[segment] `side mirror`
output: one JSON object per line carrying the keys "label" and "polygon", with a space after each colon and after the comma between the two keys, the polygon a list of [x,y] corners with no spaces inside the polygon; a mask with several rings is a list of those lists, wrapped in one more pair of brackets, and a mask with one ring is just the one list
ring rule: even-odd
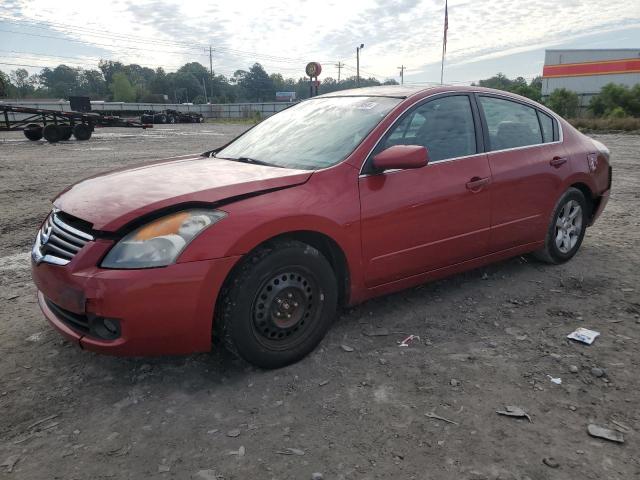
{"label": "side mirror", "polygon": [[421,168],[427,165],[429,161],[429,155],[426,147],[415,145],[396,145],[388,148],[376,155],[373,159],[373,166],[375,170],[380,171],[395,169],[414,169]]}

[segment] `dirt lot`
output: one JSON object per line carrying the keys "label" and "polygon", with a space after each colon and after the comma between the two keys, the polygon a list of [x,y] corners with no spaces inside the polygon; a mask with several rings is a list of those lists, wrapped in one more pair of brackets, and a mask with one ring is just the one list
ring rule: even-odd
{"label": "dirt lot", "polygon": [[[132,359],[111,358],[84,352],[66,342],[46,324],[36,305],[26,254],[38,225],[50,208],[49,199],[66,185],[94,173],[143,160],[213,148],[241,131],[245,125],[203,125],[163,126],[149,131],[117,129],[100,131],[89,142],[30,143],[20,134],[0,134],[0,200],[2,204],[0,255],[0,463],[0,478],[31,479],[139,479],[143,478],[210,479],[309,479],[317,471],[326,479],[640,479],[640,168],[640,136],[610,135],[598,137],[612,149],[615,193],[602,219],[589,230],[580,254],[568,264],[557,267],[544,266],[528,258],[515,259],[367,303],[344,312],[320,347],[304,361],[279,371],[259,371],[221,352],[176,358]],[[589,422],[624,432],[624,445],[596,439],[586,434]],[[580,325],[603,333],[591,347],[571,342],[565,336]],[[531,416],[532,422],[495,414],[506,405],[522,406]],[[397,343],[411,333],[422,339],[403,349]],[[375,327],[384,327],[379,336],[366,335]],[[452,423],[427,417],[427,412],[449,419]],[[605,369],[603,377],[595,377],[592,367]],[[562,378],[562,385],[553,384],[549,376]]]}

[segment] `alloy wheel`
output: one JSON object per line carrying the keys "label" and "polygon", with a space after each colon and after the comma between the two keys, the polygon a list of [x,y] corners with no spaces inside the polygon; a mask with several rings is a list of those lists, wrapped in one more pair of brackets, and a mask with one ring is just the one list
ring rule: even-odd
{"label": "alloy wheel", "polygon": [[574,200],[569,200],[560,211],[556,220],[555,231],[555,243],[560,252],[566,254],[574,248],[580,237],[582,230],[582,224],[583,220],[582,209],[579,203]]}

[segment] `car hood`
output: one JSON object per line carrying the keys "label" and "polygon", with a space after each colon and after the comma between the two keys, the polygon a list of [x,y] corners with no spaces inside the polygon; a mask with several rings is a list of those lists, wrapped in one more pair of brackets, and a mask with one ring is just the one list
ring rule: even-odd
{"label": "car hood", "polygon": [[313,172],[302,170],[297,170],[243,163],[198,155],[193,155],[157,161],[111,172],[86,179],[66,189],[53,202],[55,207],[73,216],[91,223],[95,230],[115,231],[142,216],[161,209],[191,202],[215,203],[234,197],[243,196],[296,185],[306,182]]}

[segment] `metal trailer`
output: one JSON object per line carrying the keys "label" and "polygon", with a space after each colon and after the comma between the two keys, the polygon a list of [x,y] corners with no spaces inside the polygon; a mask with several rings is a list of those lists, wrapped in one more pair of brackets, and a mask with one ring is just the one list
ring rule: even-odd
{"label": "metal trailer", "polygon": [[141,119],[142,123],[172,124],[177,123],[202,123],[204,120],[203,114],[194,112],[190,113],[181,112],[173,109],[166,109],[159,112],[153,111],[149,111],[142,114]]}
{"label": "metal trailer", "polygon": [[[95,113],[68,111],[60,111],[5,105],[0,104],[0,131],[22,131],[27,139],[37,141],[44,137],[48,142],[53,143],[63,140],[69,140],[72,135],[78,140],[89,140],[95,128],[115,127],[138,128],[152,128],[152,125],[130,120],[125,120],[116,116],[106,116]],[[19,114],[21,118],[17,119],[15,114]]]}

